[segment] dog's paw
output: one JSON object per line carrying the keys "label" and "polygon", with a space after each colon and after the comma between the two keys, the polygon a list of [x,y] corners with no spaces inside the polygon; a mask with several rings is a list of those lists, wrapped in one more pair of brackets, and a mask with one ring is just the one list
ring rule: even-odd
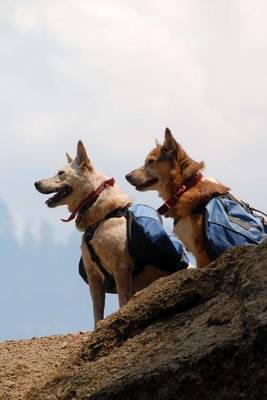
{"label": "dog's paw", "polygon": [[135,298],[142,294],[142,291],[143,293],[145,289],[141,289],[143,290],[136,291],[133,295],[132,298]]}
{"label": "dog's paw", "polygon": [[188,269],[195,269],[196,267],[196,266],[189,264],[187,268]]}
{"label": "dog's paw", "polygon": [[101,319],[103,320],[98,320],[95,324],[95,330],[101,327],[103,324],[105,320],[106,319]]}

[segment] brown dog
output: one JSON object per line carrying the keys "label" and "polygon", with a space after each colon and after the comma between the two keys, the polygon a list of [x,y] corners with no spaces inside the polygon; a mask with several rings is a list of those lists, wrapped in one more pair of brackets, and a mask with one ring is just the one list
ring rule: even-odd
{"label": "brown dog", "polygon": [[134,260],[130,255],[127,244],[127,223],[125,218],[110,217],[106,219],[107,215],[118,209],[131,205],[131,199],[119,187],[114,181],[96,170],[88,156],[83,143],[79,140],[77,148],[77,154],[74,160],[67,153],[68,164],[53,177],[36,182],[35,186],[38,191],[44,194],[54,194],[45,202],[49,208],[65,205],[72,214],[66,222],[75,218],[76,227],[83,232],[90,226],[95,230],[91,243],[102,264],[102,270],[89,251],[84,235],[81,243],[82,256],[90,288],[93,303],[95,326],[98,320],[103,319],[105,299],[105,277],[108,273],[115,281],[115,287],[113,293],[118,293],[120,307],[127,303],[135,292],[142,289],[157,279],[170,274],[166,269],[147,264],[138,274],[133,276]]}
{"label": "brown dog", "polygon": [[198,267],[206,266],[211,260],[208,253],[204,236],[204,206],[214,195],[227,193],[230,189],[212,178],[204,177],[201,172],[204,167],[204,162],[197,162],[191,159],[181,146],[176,141],[167,127],[165,133],[165,140],[163,145],[158,144],[148,155],[143,166],[129,173],[126,178],[138,191],[157,190],[166,203],[161,207],[158,211],[166,216],[174,218],[175,221],[174,232],[182,241],[188,250],[193,253],[196,259]]}

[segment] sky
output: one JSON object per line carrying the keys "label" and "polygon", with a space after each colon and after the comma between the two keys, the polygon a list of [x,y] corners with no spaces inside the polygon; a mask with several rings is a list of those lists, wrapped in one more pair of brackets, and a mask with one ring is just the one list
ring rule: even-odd
{"label": "sky", "polygon": [[[159,206],[161,202],[156,193],[137,193],[125,180],[124,175],[141,164],[157,138],[162,142],[165,126],[169,127],[178,141],[194,159],[206,161],[206,173],[215,177],[232,188],[232,192],[257,208],[267,211],[266,199],[267,105],[267,3],[263,0],[202,0],[134,0],[63,0],[0,0],[0,96],[1,118],[0,153],[1,184],[0,189],[0,231],[6,248],[0,243],[0,269],[1,279],[0,310],[6,328],[0,339],[27,337],[92,328],[91,307],[87,290],[77,275],[77,264],[79,256],[79,235],[72,224],[63,224],[59,219],[69,214],[65,208],[49,210],[44,204],[45,198],[34,190],[33,184],[36,180],[53,175],[65,162],[65,151],[74,155],[78,138],[83,140],[97,169],[115,177],[120,186],[131,195],[134,201]],[[5,284],[9,280],[15,282],[20,273],[24,274],[24,287],[19,296],[15,285],[12,290]],[[40,270],[44,281],[42,304],[36,304],[36,291],[38,287]],[[14,327],[14,311],[19,303],[21,307],[20,315],[25,324]],[[78,302],[81,298],[79,315],[69,320],[68,316]],[[116,309],[117,304],[113,296],[108,302],[109,312]],[[67,301],[68,307],[61,321],[58,316]],[[78,301],[71,303],[74,295],[67,295],[70,287]],[[64,272],[63,261],[68,264],[68,273]],[[15,259],[16,254],[22,256],[19,264]],[[6,249],[7,242],[12,244],[9,253]],[[39,261],[49,259],[47,267]],[[45,307],[46,287],[49,303]],[[36,318],[38,307],[44,311]],[[62,287],[62,274],[67,285]]]}

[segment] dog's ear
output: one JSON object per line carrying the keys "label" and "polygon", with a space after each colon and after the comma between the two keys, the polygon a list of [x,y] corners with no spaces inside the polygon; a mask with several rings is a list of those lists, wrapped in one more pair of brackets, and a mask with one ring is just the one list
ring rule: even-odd
{"label": "dog's ear", "polygon": [[73,160],[71,156],[70,156],[68,152],[66,152],[66,155],[68,163],[71,163]]}
{"label": "dog's ear", "polygon": [[163,146],[167,151],[171,151],[172,152],[177,151],[177,149],[178,145],[171,132],[169,128],[167,127],[165,130],[165,138]]}
{"label": "dog's ear", "polygon": [[178,162],[180,166],[183,178],[187,178],[195,174],[204,168],[204,162],[197,162],[193,160],[188,156],[186,152],[176,141],[172,135],[171,131],[166,127],[165,134],[165,140],[162,148],[166,151],[167,155],[171,155],[172,159],[174,157]]}
{"label": "dog's ear", "polygon": [[88,158],[86,150],[81,140],[79,140],[77,146],[77,150],[76,161],[79,166],[83,168],[85,168],[92,169],[90,159]]}

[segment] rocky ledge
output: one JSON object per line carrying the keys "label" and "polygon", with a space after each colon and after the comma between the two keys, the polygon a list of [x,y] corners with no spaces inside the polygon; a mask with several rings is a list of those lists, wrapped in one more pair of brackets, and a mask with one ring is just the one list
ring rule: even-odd
{"label": "rocky ledge", "polygon": [[207,268],[202,270],[187,270],[159,280],[135,296],[125,307],[102,322],[94,333],[88,336],[88,340],[59,367],[46,377],[46,382],[32,388],[24,398],[28,400],[110,400],[125,399],[130,400],[177,399],[181,400],[234,399],[257,400],[267,398],[267,281],[266,277],[267,263],[267,241],[258,246],[236,248],[227,252]]}

